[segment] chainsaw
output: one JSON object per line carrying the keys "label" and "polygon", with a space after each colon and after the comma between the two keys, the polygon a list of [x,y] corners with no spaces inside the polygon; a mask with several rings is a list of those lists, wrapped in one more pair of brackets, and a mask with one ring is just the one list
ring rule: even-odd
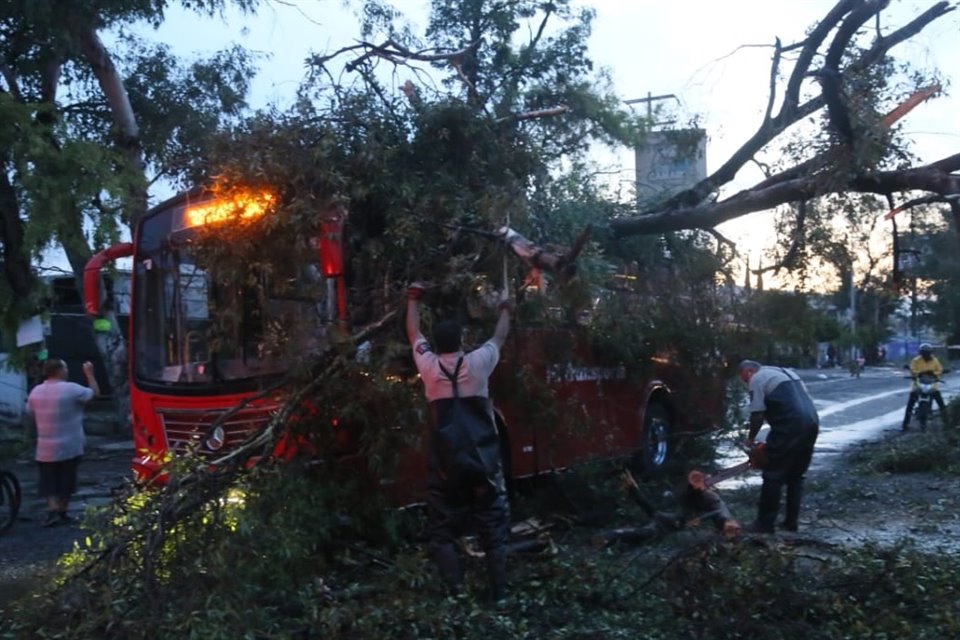
{"label": "chainsaw", "polygon": [[765,464],[765,443],[759,442],[744,450],[748,457],[745,461],[720,470],[708,477],[700,470],[691,470],[688,474],[688,483],[696,489],[704,490],[730,478],[736,477],[752,469],[762,469]]}

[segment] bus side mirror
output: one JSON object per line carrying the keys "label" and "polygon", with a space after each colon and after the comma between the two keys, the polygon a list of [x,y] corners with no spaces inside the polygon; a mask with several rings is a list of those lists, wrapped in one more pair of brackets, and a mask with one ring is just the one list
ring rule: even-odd
{"label": "bus side mirror", "polygon": [[114,261],[120,258],[132,256],[134,252],[134,247],[132,243],[119,243],[97,253],[86,263],[83,276],[85,309],[88,315],[95,316],[100,315],[102,302],[101,295],[101,270],[106,263]]}

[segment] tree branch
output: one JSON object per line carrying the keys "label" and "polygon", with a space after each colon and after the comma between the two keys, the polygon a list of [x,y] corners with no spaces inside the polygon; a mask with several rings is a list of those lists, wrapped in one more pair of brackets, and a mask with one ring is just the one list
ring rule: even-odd
{"label": "tree branch", "polygon": [[889,4],[889,0],[873,0],[864,3],[853,10],[839,27],[829,47],[821,70],[815,74],[820,80],[822,95],[826,104],[831,127],[840,139],[841,143],[849,147],[854,143],[855,133],[843,86],[843,76],[839,68],[844,54],[858,30],[872,16],[877,14]]}
{"label": "tree branch", "polygon": [[718,242],[720,244],[726,245],[732,249],[733,251],[737,251],[737,247],[736,243],[731,240],[721,233],[715,229],[711,228],[711,229],[704,230],[715,238]]}
{"label": "tree branch", "polygon": [[[813,30],[805,42],[789,79],[780,112],[770,118],[770,102],[763,121],[757,131],[715,171],[692,187],[671,197],[660,206],[633,219],[619,219],[610,224],[617,236],[695,228],[703,229],[740,216],[790,202],[832,193],[855,191],[885,194],[892,192],[915,189],[943,195],[957,193],[957,176],[948,175],[956,169],[955,156],[915,169],[874,173],[856,177],[831,186],[818,179],[822,169],[826,169],[835,158],[829,151],[764,180],[752,188],[721,201],[705,202],[708,196],[735,178],[740,169],[762,149],[790,126],[820,109],[825,103],[824,93],[797,105],[801,85],[817,52],[831,31],[840,25],[825,57],[824,72],[834,71],[839,86],[839,62],[863,24],[887,5],[888,0],[841,0]],[[956,9],[948,2],[942,0],[888,36],[878,36],[870,47],[846,67],[844,72],[857,75],[883,59],[890,49],[920,32],[930,23]],[[931,87],[917,92],[885,117],[880,125],[888,127],[919,103],[937,92]],[[834,104],[831,116],[846,114],[845,106]],[[780,63],[775,51],[773,67]]]}
{"label": "tree branch", "polygon": [[521,51],[518,62],[515,66],[513,70],[508,73],[500,85],[500,88],[510,85],[509,89],[503,91],[504,99],[508,97],[516,94],[518,84],[524,70],[541,39],[552,14],[555,10],[552,4],[546,3],[544,10],[544,15],[539,25],[537,32],[527,45]]}
{"label": "tree branch", "polygon": [[139,128],[123,79],[98,35],[96,29],[91,26],[83,26],[77,34],[80,50],[93,71],[108,104],[112,118],[119,132],[119,146],[124,152],[131,179],[127,191],[129,202],[129,217],[133,223],[147,212],[147,195],[144,180],[144,167]]}
{"label": "tree branch", "polygon": [[[673,196],[662,205],[658,210],[695,207],[705,199],[707,195],[733,180],[740,168],[765,146],[796,122],[814,113],[824,106],[823,96],[817,96],[797,106],[801,84],[818,49],[832,29],[842,20],[845,15],[861,4],[862,0],[841,0],[813,30],[798,58],[791,75],[780,111],[775,117],[763,121],[755,133],[716,171],[690,188]],[[851,63],[846,70],[852,73],[859,73],[879,61],[891,48],[917,34],[929,23],[955,9],[945,0],[938,3],[910,22],[891,34],[875,41],[872,47]],[[870,6],[877,7],[877,2],[871,2]]]}
{"label": "tree branch", "polygon": [[499,118],[495,122],[498,124],[541,118],[564,114],[570,112],[570,107],[566,106],[560,106],[551,108],[538,110],[517,114],[513,114]]}
{"label": "tree branch", "polygon": [[[467,55],[478,47],[481,42],[477,41],[458,51],[443,53],[426,53],[426,50],[417,52],[410,50],[391,39],[387,39],[382,45],[374,45],[370,43],[365,43],[346,49],[342,49],[341,52],[359,47],[367,49],[365,53],[347,64],[344,68],[349,72],[354,71],[362,62],[371,57],[381,57],[397,64],[399,58],[404,61],[433,62],[439,62],[443,61],[452,62]],[[323,60],[328,60],[332,57],[328,57]]]}
{"label": "tree branch", "polygon": [[918,190],[947,196],[960,193],[960,176],[951,172],[960,170],[960,153],[924,166],[901,170],[884,171],[852,177],[844,183],[827,186],[819,175],[800,176],[779,182],[776,175],[768,181],[769,186],[741,191],[726,200],[692,207],[667,210],[630,219],[616,220],[610,224],[617,237],[640,234],[669,232],[684,229],[707,229],[746,214],[769,209],[792,201],[806,200],[829,193],[853,192],[883,194]]}
{"label": "tree branch", "polygon": [[139,146],[139,128],[123,81],[110,56],[94,28],[90,27],[84,29],[78,34],[80,47],[85,59],[91,67],[110,108],[113,119],[125,140],[135,144]]}
{"label": "tree branch", "polygon": [[805,42],[802,50],[795,63],[784,94],[784,102],[777,118],[788,119],[791,112],[796,109],[799,103],[799,96],[802,83],[807,76],[811,64],[817,52],[829,33],[833,30],[843,17],[855,7],[859,0],[841,0],[814,28]]}
{"label": "tree branch", "polygon": [[779,70],[779,66],[782,53],[782,45],[778,36],[775,41],[775,47],[772,64],[771,65],[768,103],[765,112],[764,121],[769,121],[775,101],[776,93],[776,81]]}
{"label": "tree branch", "polygon": [[805,226],[807,211],[807,205],[806,201],[799,201],[798,206],[796,225],[790,245],[783,259],[772,265],[754,270],[755,275],[770,271],[778,272],[782,268],[791,268],[795,261],[805,238]]}

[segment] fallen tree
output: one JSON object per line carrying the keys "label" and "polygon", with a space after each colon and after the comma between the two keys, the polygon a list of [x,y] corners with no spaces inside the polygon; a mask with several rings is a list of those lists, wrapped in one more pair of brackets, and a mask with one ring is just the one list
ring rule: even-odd
{"label": "fallen tree", "polygon": [[[960,192],[960,153],[916,167],[893,166],[893,158],[902,151],[891,131],[891,126],[919,102],[932,96],[935,83],[917,84],[884,119],[877,115],[886,92],[891,50],[956,9],[950,2],[937,2],[904,25],[884,33],[880,23],[888,0],[840,0],[809,32],[804,41],[787,45],[775,41],[770,74],[770,90],[765,115],[756,132],[736,150],[722,166],[692,187],[634,216],[627,216],[610,223],[615,234],[620,237],[692,229],[708,229],[741,216],[831,194],[862,193],[885,195],[919,192],[947,201]],[[724,198],[720,193],[756,155],[780,140],[795,125],[824,110],[821,131],[826,148],[777,171],[751,187]],[[797,53],[781,92],[782,66],[788,54]],[[873,18],[877,25],[870,42],[861,44],[868,36],[864,27]],[[801,98],[817,82],[821,91],[805,100]]]}

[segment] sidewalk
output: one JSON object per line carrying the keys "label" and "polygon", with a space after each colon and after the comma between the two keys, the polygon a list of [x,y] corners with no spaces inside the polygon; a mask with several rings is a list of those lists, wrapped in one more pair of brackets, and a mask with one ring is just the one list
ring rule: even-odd
{"label": "sidewalk", "polygon": [[[815,382],[831,380],[849,379],[854,377],[847,368],[841,367],[817,369],[815,368],[805,369],[793,369],[804,382]],[[860,377],[864,378],[869,377],[893,377],[905,375],[902,371],[892,366],[872,366],[864,367],[860,373]]]}

